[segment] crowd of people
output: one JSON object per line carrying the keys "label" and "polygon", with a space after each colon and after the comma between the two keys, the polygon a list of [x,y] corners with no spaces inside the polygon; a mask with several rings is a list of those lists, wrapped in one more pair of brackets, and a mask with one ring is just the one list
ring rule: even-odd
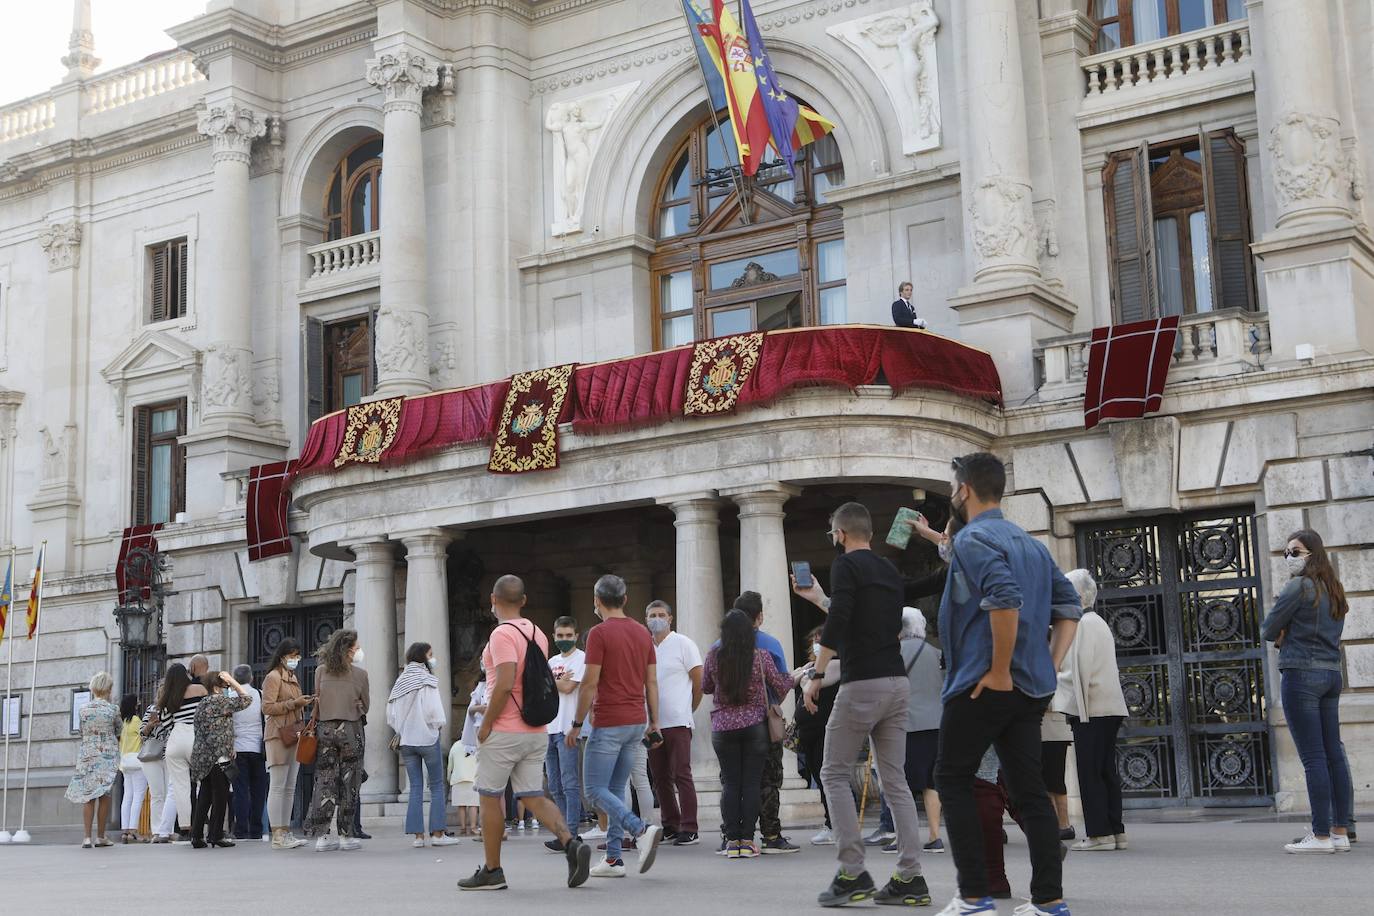
{"label": "crowd of people", "polygon": [[[442,734],[448,723],[430,644],[412,643],[388,697],[385,718],[410,785],[404,828],[416,847],[453,845],[469,832],[482,844],[482,862],[461,890],[505,889],[502,842],[538,822],[551,837],[544,845],[565,858],[568,886],[650,870],[662,845],[691,846],[702,842],[691,752],[699,705],[710,695],[709,734],[720,773],[720,854],[730,860],[799,852],[779,823],[783,747],[794,748],[802,775],[819,790],[826,823],[810,843],[835,846],[840,868],[817,900],[825,907],[860,902],[925,906],[932,900],[920,854],[944,853],[943,818],[959,888],[941,916],[996,913],[996,899],[1012,897],[1003,857],[1004,812],[1024,831],[1031,859],[1030,899],[1016,916],[1067,916],[1061,864],[1068,851],[1116,851],[1128,848],[1114,750],[1126,710],[1110,625],[1094,611],[1097,587],[1087,570],[1059,571],[1047,548],[1001,514],[1006,469],[993,454],[978,453],[954,459],[950,524],[937,532],[918,514],[909,524],[938,548],[943,567],[931,577],[907,579],[872,549],[874,522],[864,505],[846,502],[831,515],[829,537],[836,551],[827,592],[816,581],[793,581],[793,591],[825,614],[825,624],[808,635],[809,659],[790,669],[782,646],[765,631],[760,593],[745,590],[723,614],[717,641],[703,650],[674,627],[673,609],[660,600],[646,606],[642,623],[626,614],[626,582],[610,573],[596,580],[592,597],[597,624],[583,634],[571,615],[555,619],[551,639],[528,617],[522,579],[502,575],[491,590],[492,629],[460,736],[444,755]],[[227,847],[270,826],[272,849],[296,849],[313,836],[318,851],[359,849],[363,834],[358,812],[370,691],[357,631],[341,628],[320,648],[314,695],[304,694],[297,676],[301,647],[290,638],[279,643],[258,692],[247,669],[212,671],[203,655],[168,668],[155,701],[141,714],[131,696],[114,708],[108,673],[91,679],[92,702],[81,712],[82,746],[68,798],[85,806],[86,847],[112,845],[103,832],[116,772],[123,773],[122,840]],[[1292,853],[1349,851],[1352,798],[1335,706],[1341,684],[1338,649],[1347,602],[1318,535],[1294,533],[1285,555],[1292,574],[1261,629],[1279,647],[1283,703],[1306,771],[1313,816],[1311,833],[1286,847]],[[1074,750],[1085,826],[1080,839],[1069,821],[1065,773],[1068,747]],[[865,869],[866,851],[874,846],[897,856],[893,876],[879,888]],[[879,829],[864,838],[859,823],[870,798],[881,812]],[[151,837],[136,831],[145,785],[151,800]],[[913,602],[940,593],[939,617],[929,622]],[[787,723],[778,704],[795,692],[795,719]],[[457,835],[448,828],[449,803],[458,809]]]}

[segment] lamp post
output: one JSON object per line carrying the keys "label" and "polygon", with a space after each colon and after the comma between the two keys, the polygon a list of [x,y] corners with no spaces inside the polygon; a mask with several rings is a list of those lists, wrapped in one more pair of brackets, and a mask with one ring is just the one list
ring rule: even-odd
{"label": "lamp post", "polygon": [[124,563],[123,586],[118,597],[119,601],[113,612],[120,630],[120,645],[125,657],[125,690],[129,689],[131,680],[141,698],[156,682],[161,673],[161,653],[148,653],[163,645],[163,606],[167,591],[162,577],[168,566],[166,555],[143,547],[131,549]]}

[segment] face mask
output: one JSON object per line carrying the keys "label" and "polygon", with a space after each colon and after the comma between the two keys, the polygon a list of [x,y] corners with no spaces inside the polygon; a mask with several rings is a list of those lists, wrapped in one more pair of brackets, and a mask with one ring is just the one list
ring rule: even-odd
{"label": "face mask", "polygon": [[665,618],[649,618],[646,622],[648,628],[652,634],[659,635],[665,632],[669,629],[669,621]]}
{"label": "face mask", "polygon": [[437,662],[434,658],[430,658],[426,660],[426,664],[430,671],[434,671],[437,667]]}
{"label": "face mask", "polygon": [[288,670],[292,671],[296,670],[299,664],[300,660],[299,658],[293,658],[285,660],[285,665]]}
{"label": "face mask", "polygon": [[364,652],[360,647],[354,653],[352,659],[353,663],[362,663],[365,657]]}
{"label": "face mask", "polygon": [[566,654],[573,650],[576,644],[575,640],[555,640],[555,646],[561,654]]}
{"label": "face mask", "polygon": [[222,691],[225,697],[230,697],[234,696],[235,691],[231,688],[224,688]]}
{"label": "face mask", "polygon": [[838,537],[833,542],[833,546],[837,556],[842,556],[846,552],[844,544]]}
{"label": "face mask", "polygon": [[1284,558],[1291,577],[1295,577],[1299,576],[1304,572],[1307,556],[1291,556]]}
{"label": "face mask", "polygon": [[818,655],[819,651],[821,645],[819,641],[813,641],[811,647],[811,652],[813,656]]}
{"label": "face mask", "polygon": [[952,555],[952,542],[948,541],[943,541],[938,544],[937,551],[942,562],[949,563]]}
{"label": "face mask", "polygon": [[954,516],[963,524],[967,524],[967,519],[965,506],[966,498],[960,498],[958,494],[958,488],[951,500],[951,509]]}

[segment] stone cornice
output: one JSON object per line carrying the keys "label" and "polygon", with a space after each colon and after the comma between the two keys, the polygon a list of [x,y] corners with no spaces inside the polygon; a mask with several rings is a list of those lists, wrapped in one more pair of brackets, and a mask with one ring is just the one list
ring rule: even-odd
{"label": "stone cornice", "polygon": [[167,30],[180,46],[192,52],[205,65],[228,54],[244,56],[269,69],[287,69],[349,46],[366,44],[376,37],[376,11],[369,0],[360,0],[325,14],[285,26],[274,25],[235,9],[226,9],[202,16]]}

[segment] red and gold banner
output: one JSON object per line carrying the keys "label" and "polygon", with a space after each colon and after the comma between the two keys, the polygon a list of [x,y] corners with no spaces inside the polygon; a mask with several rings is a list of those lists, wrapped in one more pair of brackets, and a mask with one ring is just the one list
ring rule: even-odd
{"label": "red and gold banner", "polygon": [[683,410],[684,415],[693,416],[727,413],[733,410],[759,359],[764,337],[762,331],[704,341],[696,343],[689,372],[687,389]]}
{"label": "red and gold banner", "polygon": [[569,390],[574,364],[516,374],[511,380],[491,450],[488,468],[490,472],[511,474],[558,468],[559,463],[558,425]]}
{"label": "red and gold banner", "polygon": [[336,469],[350,462],[379,464],[383,455],[395,440],[400,424],[400,418],[404,397],[395,397],[387,399],[354,405],[348,408],[343,440],[332,463]]}

